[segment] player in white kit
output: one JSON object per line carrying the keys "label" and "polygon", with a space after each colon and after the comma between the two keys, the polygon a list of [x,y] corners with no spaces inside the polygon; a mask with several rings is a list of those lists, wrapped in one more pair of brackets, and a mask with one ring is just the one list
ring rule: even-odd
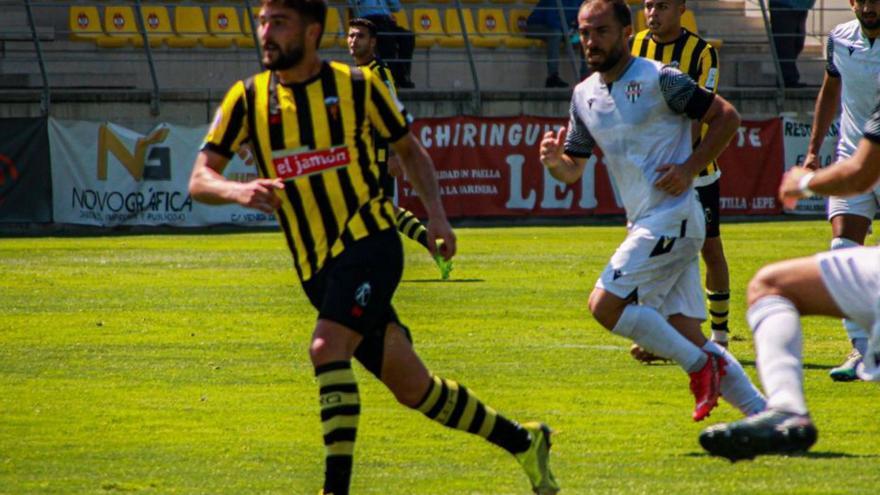
{"label": "player in white kit", "polygon": [[[871,332],[863,361],[856,369],[860,379],[880,381],[880,247],[859,247],[854,249],[828,251],[814,256],[774,263],[761,269],[750,282],[748,320],[753,331],[760,377],[768,398],[767,411],[740,421],[712,426],[701,433],[700,442],[709,453],[733,460],[749,459],[761,454],[805,451],[816,441],[817,431],[808,413],[803,392],[801,315],[822,315],[848,318]],[[793,168],[784,176],[780,189],[780,197],[784,202],[815,194],[830,195],[856,194],[871,190],[880,178],[880,100],[866,125],[863,138],[853,156],[831,167],[814,172],[804,168]]]}
{"label": "player in white kit", "polygon": [[[856,19],[836,26],[828,35],[826,74],[816,103],[810,142],[804,167],[818,169],[820,165],[817,155],[836,113],[840,109],[840,132],[836,161],[851,157],[855,151],[880,87],[877,78],[880,73],[880,43],[875,42],[880,33],[880,0],[849,0]],[[847,197],[830,196],[828,200],[828,217],[832,226],[831,250],[848,248],[862,245],[880,204],[880,189],[876,188],[855,196]],[[830,371],[831,378],[837,381],[857,380],[856,369],[865,351],[869,334],[852,320],[845,320],[844,325],[854,348],[844,363]]]}
{"label": "player in white kit", "polygon": [[[589,0],[582,4],[578,17],[581,43],[593,74],[575,88],[572,98],[569,127],[545,134],[540,147],[541,161],[554,177],[569,184],[578,180],[595,145],[600,147],[621,196],[628,218],[628,235],[609,262],[590,296],[589,307],[596,321],[614,333],[629,338],[648,351],[674,361],[690,374],[692,391],[696,400],[693,419],[700,422],[716,405],[720,393],[746,415],[762,411],[766,401],[748,379],[739,363],[727,350],[706,339],[699,328],[705,317],[698,259],[705,235],[705,220],[693,186],[693,176],[721,153],[741,122],[735,109],[727,101],[699,87],[689,76],[670,66],[630,55],[627,39],[631,35],[630,12],[624,0]],[[710,129],[696,149],[692,148],[691,119],[702,120]]]}

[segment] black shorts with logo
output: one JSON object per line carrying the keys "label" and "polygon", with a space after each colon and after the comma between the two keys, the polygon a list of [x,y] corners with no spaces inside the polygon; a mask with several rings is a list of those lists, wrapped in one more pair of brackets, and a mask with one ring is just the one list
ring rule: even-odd
{"label": "black shorts with logo", "polygon": [[706,222],[706,238],[715,238],[720,237],[720,180],[717,180],[711,184],[705,186],[697,187],[696,188],[700,202],[703,208]]}
{"label": "black shorts with logo", "polygon": [[387,229],[377,234],[371,235],[352,244],[337,257],[329,261],[310,279],[302,284],[304,290],[311,303],[319,312],[318,318],[330,320],[345,326],[362,335],[363,339],[355,352],[355,356],[367,369],[378,377],[381,373],[385,333],[388,323],[394,323],[401,327],[410,339],[409,331],[401,324],[391,303],[395,291],[401,278],[403,269],[403,252],[401,242],[395,229]]}

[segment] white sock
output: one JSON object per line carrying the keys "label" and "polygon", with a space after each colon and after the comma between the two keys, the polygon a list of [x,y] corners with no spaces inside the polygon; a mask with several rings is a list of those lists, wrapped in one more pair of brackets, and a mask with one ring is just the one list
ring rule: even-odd
{"label": "white sock", "polygon": [[765,296],[752,304],[747,313],[747,319],[753,331],[757,355],[756,359],[759,375],[767,396],[767,408],[799,414],[808,414],[803,389],[802,356],[802,335],[799,312],[791,301],[781,296]]}
{"label": "white sock", "polygon": [[707,341],[702,350],[723,356],[727,363],[725,370],[726,374],[721,378],[721,394],[724,399],[739,410],[747,417],[762,411],[766,408],[766,400],[759,390],[753,384],[736,358],[726,349],[711,341]]}
{"label": "white sock", "polygon": [[662,357],[673,360],[689,373],[697,371],[705,364],[707,356],[701,349],[679,334],[677,330],[669,324],[665,318],[654,309],[646,306],[631,304],[625,308],[612,332],[618,335],[626,337],[632,340],[645,350]]}

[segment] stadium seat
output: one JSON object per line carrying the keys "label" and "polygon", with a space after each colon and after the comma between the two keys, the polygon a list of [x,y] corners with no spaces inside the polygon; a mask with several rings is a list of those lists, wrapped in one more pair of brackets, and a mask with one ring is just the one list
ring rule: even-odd
{"label": "stadium seat", "polygon": [[405,10],[402,9],[397,12],[392,13],[392,17],[394,18],[397,25],[405,29],[410,30],[410,24]]}
{"label": "stadium seat", "polygon": [[[238,38],[242,37],[242,33],[238,15],[234,7],[226,6],[210,6],[208,16],[208,30],[212,37],[216,38],[215,43],[222,41],[224,43],[223,47],[231,46]],[[217,45],[213,47],[221,47]]]}
{"label": "stadium seat", "polygon": [[480,34],[491,40],[494,39],[500,40],[505,46],[512,48],[526,48],[530,46],[529,40],[519,36],[515,37],[511,35],[504,17],[504,11],[500,8],[482,8],[477,11],[477,27]]}
{"label": "stadium seat", "polygon": [[441,24],[439,10],[432,8],[417,8],[412,10],[412,31],[415,35],[415,39],[416,47],[424,48],[428,48],[432,46],[440,40],[447,38]]}
{"label": "stadium seat", "polygon": [[[171,28],[170,18],[166,7],[155,5],[141,6],[141,11],[144,22],[144,26],[149,40],[150,46],[155,47],[159,46],[169,37],[173,35]],[[137,39],[134,44],[141,47],[143,44],[141,39]]]}
{"label": "stadium seat", "polygon": [[516,9],[509,9],[508,14],[508,26],[511,33],[511,38],[515,38],[518,40],[514,43],[520,44],[518,43],[526,42],[528,47],[537,47],[542,45],[543,41],[539,39],[526,38],[526,21],[531,11],[528,9]]}
{"label": "stadium seat", "polygon": [[320,46],[322,48],[328,48],[338,46],[340,43],[345,44],[347,30],[344,29],[343,20],[340,16],[338,8],[328,8],[325,24]]}
{"label": "stadium seat", "polygon": [[[235,43],[240,47],[254,48],[255,44],[251,24],[248,20],[248,13],[247,9],[242,9],[241,14],[241,27],[242,35],[235,38]],[[253,25],[258,28],[259,26],[257,19],[254,19]],[[253,11],[254,15],[257,15],[257,11]]]}
{"label": "stadium seat", "polygon": [[641,32],[647,28],[645,14],[643,9],[637,9],[635,19],[633,19],[633,27],[634,33]]}
{"label": "stadium seat", "polygon": [[126,40],[122,38],[112,38],[107,36],[101,27],[99,13],[97,7],[93,6],[77,6],[69,7],[69,36],[72,41],[88,41],[98,43],[100,39],[105,42],[99,46],[122,46],[126,44]]}
{"label": "stadium seat", "polygon": [[137,29],[134,13],[132,8],[128,6],[107,6],[104,10],[104,28],[107,34],[110,39],[100,38],[96,39],[96,44],[103,47],[117,47],[124,46],[130,43],[137,43],[142,46],[142,39],[140,34]]}
{"label": "stadium seat", "polygon": [[174,27],[175,35],[166,39],[166,45],[177,48],[188,48],[195,47],[201,39],[208,37],[207,29],[201,7],[193,6],[176,6],[174,9]]}
{"label": "stadium seat", "polygon": [[[439,40],[440,46],[453,48],[464,46],[464,39],[457,9],[449,8],[445,12],[445,28],[448,37]],[[499,38],[490,38],[480,35],[476,29],[472,14],[470,9],[462,9],[462,15],[470,44],[475,47],[494,48],[499,46],[503,41]]]}

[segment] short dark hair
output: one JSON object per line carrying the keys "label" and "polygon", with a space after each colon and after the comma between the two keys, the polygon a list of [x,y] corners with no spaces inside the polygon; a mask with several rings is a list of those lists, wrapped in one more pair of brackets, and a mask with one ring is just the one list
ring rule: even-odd
{"label": "short dark hair", "polygon": [[622,26],[628,26],[632,25],[632,17],[630,9],[624,0],[584,0],[579,9],[579,11],[586,7],[588,5],[601,2],[611,4],[612,6],[615,18],[619,21]]}
{"label": "short dark hair", "polygon": [[318,38],[318,45],[320,45],[320,40],[323,35],[327,12],[327,5],[326,0],[261,0],[261,5],[279,5],[294,10],[302,17],[306,24],[313,23],[317,23],[322,27]]}
{"label": "short dark hair", "polygon": [[366,29],[369,33],[371,37],[375,38],[377,35],[377,28],[375,23],[365,18],[360,17],[349,20],[348,25],[349,28],[354,27],[360,27]]}

